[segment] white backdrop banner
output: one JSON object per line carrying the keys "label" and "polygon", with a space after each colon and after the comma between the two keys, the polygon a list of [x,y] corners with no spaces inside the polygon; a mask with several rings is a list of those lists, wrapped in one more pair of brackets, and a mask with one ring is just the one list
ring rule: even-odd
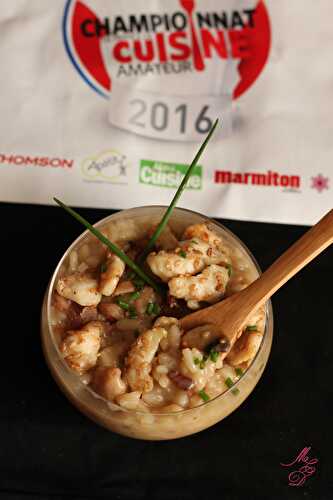
{"label": "white backdrop banner", "polygon": [[322,0],[305,6],[304,0],[200,0],[56,0],[2,0],[0,16],[1,89],[0,96],[0,200],[7,201],[50,204],[54,195],[75,206],[125,208],[141,205],[169,203],[197,149],[216,117],[220,118],[219,127],[194,172],[179,205],[216,217],[301,224],[312,224],[332,207],[333,123],[333,29],[333,2]]}

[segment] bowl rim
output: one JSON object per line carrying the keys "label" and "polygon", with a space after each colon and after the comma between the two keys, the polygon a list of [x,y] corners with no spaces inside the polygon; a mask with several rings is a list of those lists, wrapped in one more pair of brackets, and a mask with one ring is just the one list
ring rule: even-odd
{"label": "bowl rim", "polygon": [[[265,327],[260,346],[250,365],[237,380],[233,385],[214,397],[194,407],[172,412],[157,412],[152,411],[146,412],[138,410],[130,410],[106,399],[97,393],[81,380],[80,376],[70,369],[60,351],[54,336],[53,327],[50,321],[52,293],[54,289],[55,281],[60,268],[64,261],[79,242],[85,238],[91,232],[87,229],[78,236],[66,249],[57,264],[53,272],[46,291],[46,321],[48,328],[47,335],[49,336],[62,365],[70,377],[75,377],[76,381],[80,383],[83,389],[90,393],[95,398],[103,401],[111,409],[115,411],[120,411],[131,414],[161,416],[179,416],[206,407],[215,401],[226,396],[234,391],[238,388],[238,384],[248,375],[251,369],[262,350],[268,335],[268,329],[274,330],[274,322],[272,305],[271,300],[268,300],[265,306]],[[198,216],[204,220],[208,224],[215,224],[225,232],[241,247],[250,258],[260,276],[262,273],[261,269],[255,257],[242,240],[229,229],[218,221],[196,211],[181,207],[175,207],[173,211],[185,212]],[[163,209],[168,209],[167,205],[145,205],[126,209],[116,210],[111,214],[93,224],[94,227],[99,227],[109,222],[112,217],[120,213],[129,213],[136,210]]]}

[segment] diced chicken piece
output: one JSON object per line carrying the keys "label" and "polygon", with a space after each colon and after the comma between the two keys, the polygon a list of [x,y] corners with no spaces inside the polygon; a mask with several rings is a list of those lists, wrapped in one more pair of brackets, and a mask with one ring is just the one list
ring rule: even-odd
{"label": "diced chicken piece", "polygon": [[201,273],[195,276],[182,276],[173,278],[168,282],[170,294],[180,299],[181,298],[185,299],[190,307],[190,301],[199,301],[214,302],[221,298],[224,294],[229,277],[228,270],[224,267],[216,265],[210,265]]}
{"label": "diced chicken piece", "polygon": [[79,373],[83,373],[91,369],[96,364],[101,342],[101,336],[104,330],[103,322],[93,321],[85,325],[79,330],[75,330],[68,331],[66,337],[62,342],[60,348],[68,365],[75,371]]}
{"label": "diced chicken piece", "polygon": [[153,380],[150,374],[152,367],[152,361],[158,349],[161,340],[167,336],[167,332],[164,328],[156,327],[141,334],[131,348],[125,362],[126,367],[126,371],[125,373],[127,381],[133,391],[149,392],[153,387]]}
{"label": "diced chicken piece", "polygon": [[173,277],[185,274],[191,275],[195,274],[203,269],[205,264],[202,253],[189,255],[185,258],[178,253],[174,252],[167,252],[163,250],[157,253],[155,252],[150,253],[147,258],[147,262],[152,272],[162,280],[166,282]]}
{"label": "diced chicken piece", "polygon": [[254,331],[248,331],[246,330],[238,340],[237,340],[226,358],[229,364],[236,366],[246,362],[247,363],[252,360],[258,351],[263,337],[261,333]]}
{"label": "diced chicken piece", "polygon": [[196,224],[190,226],[186,228],[183,235],[183,239],[187,240],[191,240],[197,238],[204,242],[209,244],[210,246],[219,247],[223,245],[222,239],[212,231],[208,228],[206,224]]}
{"label": "diced chicken piece", "polygon": [[121,371],[119,368],[103,367],[98,367],[94,373],[93,379],[91,384],[93,389],[99,394],[106,399],[112,401],[117,397],[125,393],[127,388],[126,383],[122,380],[121,375]]}
{"label": "diced chicken piece", "polygon": [[98,284],[96,279],[94,279],[91,275],[84,273],[76,273],[59,279],[56,288],[58,294],[83,306],[93,306],[98,304],[101,299],[101,295],[97,289]]}
{"label": "diced chicken piece", "polygon": [[207,265],[223,263],[229,263],[230,259],[222,249],[215,247],[199,239],[184,241],[173,251],[166,251],[162,250],[158,253],[154,252],[150,253],[147,258],[147,262],[153,273],[161,278],[165,282],[174,277],[185,275],[193,275],[203,270]]}
{"label": "diced chicken piece", "polygon": [[105,264],[106,270],[101,273],[99,287],[99,292],[103,295],[107,296],[111,296],[115,290],[122,275],[125,269],[125,265],[123,261],[119,257],[114,254],[109,253],[107,260]]}
{"label": "diced chicken piece", "polygon": [[216,264],[222,264],[220,263],[230,264],[231,260],[229,256],[225,250],[220,246],[216,246],[211,244],[204,241],[199,238],[194,238],[194,239],[182,241],[181,244],[181,248],[188,256],[201,254],[205,265]]}

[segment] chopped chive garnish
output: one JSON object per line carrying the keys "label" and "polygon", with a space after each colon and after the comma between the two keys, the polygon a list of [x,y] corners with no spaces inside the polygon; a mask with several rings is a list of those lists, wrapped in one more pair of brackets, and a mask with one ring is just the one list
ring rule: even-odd
{"label": "chopped chive garnish", "polygon": [[169,206],[158,225],[150,239],[144,251],[140,257],[140,261],[142,263],[155,244],[160,235],[167,224],[169,219],[176,204],[181,195],[184,190],[188,180],[192,172],[194,167],[197,163],[201,156],[215,129],[217,125],[219,120],[217,118],[205,139],[191,163]]}
{"label": "chopped chive garnish", "polygon": [[216,362],[218,358],[219,354],[218,352],[213,349],[210,352],[210,357],[211,361]]}
{"label": "chopped chive garnish", "polygon": [[62,202],[56,198],[53,198],[56,203],[71,215],[84,226],[116,255],[130,268],[145,282],[151,286],[154,290],[160,294],[164,293],[155,281],[150,277],[129,257],[117,246],[102,234],[97,228],[92,225],[85,219],[74,210],[66,205]]}
{"label": "chopped chive garnish", "polygon": [[129,308],[129,317],[130,319],[134,319],[137,318],[137,313],[135,307],[132,305],[130,305]]}
{"label": "chopped chive garnish", "polygon": [[197,244],[199,243],[195,240],[191,240],[191,243],[196,244]]}
{"label": "chopped chive garnish", "polygon": [[[229,376],[226,380],[225,378],[225,383],[229,389],[230,388],[234,385],[234,383],[230,377]],[[240,391],[239,390],[238,388],[234,388],[230,391],[233,393],[231,394],[238,395]]]}
{"label": "chopped chive garnish", "polygon": [[129,296],[128,299],[131,303],[131,301],[135,301],[138,297],[139,299],[140,293],[139,291],[134,291],[136,292],[132,292]]}
{"label": "chopped chive garnish", "polygon": [[102,263],[100,267],[100,271],[101,273],[105,273],[107,269],[107,266],[105,262],[103,263]]}
{"label": "chopped chive garnish", "polygon": [[116,299],[116,303],[124,310],[128,311],[130,308],[129,304],[125,301],[119,297]]}
{"label": "chopped chive garnish", "polygon": [[232,265],[230,264],[226,264],[226,266],[228,270],[228,276],[231,277],[233,270]]}
{"label": "chopped chive garnish", "polygon": [[194,362],[196,365],[200,364],[200,359],[198,358],[194,358]]}
{"label": "chopped chive garnish", "polygon": [[219,340],[216,340],[208,344],[205,348],[205,350],[204,348],[206,354],[210,354],[211,351],[216,349],[214,348],[219,344]]}
{"label": "chopped chive garnish", "polygon": [[243,370],[241,368],[237,367],[238,368],[235,368],[236,375],[239,377],[241,377],[243,374]]}
{"label": "chopped chive garnish", "polygon": [[185,251],[184,250],[180,250],[179,253],[180,256],[184,258],[186,258],[187,255]]}
{"label": "chopped chive garnish", "polygon": [[139,290],[139,291],[143,289],[145,284],[144,280],[139,277],[135,275],[134,274],[134,278],[132,278],[133,283],[137,290]]}
{"label": "chopped chive garnish", "polygon": [[154,303],[153,306],[153,314],[158,315],[160,312],[160,306],[156,303]]}
{"label": "chopped chive garnish", "polygon": [[149,315],[158,315],[160,312],[160,307],[157,303],[149,302],[146,309],[146,313]]}
{"label": "chopped chive garnish", "polygon": [[246,328],[247,331],[253,332],[258,331],[257,328],[257,326],[255,325],[248,325]]}
{"label": "chopped chive garnish", "polygon": [[203,389],[198,392],[199,396],[203,399],[202,400],[206,402],[209,401],[210,398],[206,392]]}
{"label": "chopped chive garnish", "polygon": [[150,304],[149,302],[146,309],[146,313],[149,315],[152,315],[153,313],[154,303],[150,302]]}
{"label": "chopped chive garnish", "polygon": [[229,376],[226,380],[225,378],[225,383],[229,389],[230,388],[234,385],[234,384],[231,378]]}
{"label": "chopped chive garnish", "polygon": [[199,365],[200,369],[204,369],[205,368],[205,364],[209,356],[207,356],[209,355],[205,353],[203,356],[203,357],[200,361]]}

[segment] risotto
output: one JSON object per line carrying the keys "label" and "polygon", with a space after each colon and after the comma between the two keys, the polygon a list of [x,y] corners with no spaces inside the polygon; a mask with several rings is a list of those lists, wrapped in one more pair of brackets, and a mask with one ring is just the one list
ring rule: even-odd
{"label": "risotto", "polygon": [[[206,221],[190,224],[172,220],[157,241],[155,247],[144,260],[142,265],[146,273],[160,283],[163,293],[159,294],[128,268],[119,257],[112,253],[93,236],[88,235],[73,247],[57,273],[51,297],[50,319],[52,331],[59,352],[66,364],[97,399],[103,399],[115,413],[123,408],[127,416],[122,423],[128,427],[115,430],[137,437],[154,438],[176,437],[199,430],[194,423],[193,428],[173,430],[170,422],[163,431],[148,429],[137,436],[135,430],[138,423],[130,420],[130,415],[134,410],[148,426],[154,421],[154,415],[174,414],[199,407],[227,391],[230,398],[244,399],[249,391],[244,389],[244,396],[240,384],[234,386],[249,368],[261,345],[265,328],[266,309],[262,308],[252,316],[247,325],[239,334],[236,342],[232,346],[215,325],[206,324],[184,332],[180,326],[179,319],[197,309],[214,303],[245,288],[259,276],[251,259],[240,246],[216,231],[215,226]],[[134,261],[139,259],[155,227],[156,221],[149,217],[127,218],[112,221],[102,226],[102,232]],[[200,428],[208,427],[214,419],[208,418],[206,423],[203,416]]]}

